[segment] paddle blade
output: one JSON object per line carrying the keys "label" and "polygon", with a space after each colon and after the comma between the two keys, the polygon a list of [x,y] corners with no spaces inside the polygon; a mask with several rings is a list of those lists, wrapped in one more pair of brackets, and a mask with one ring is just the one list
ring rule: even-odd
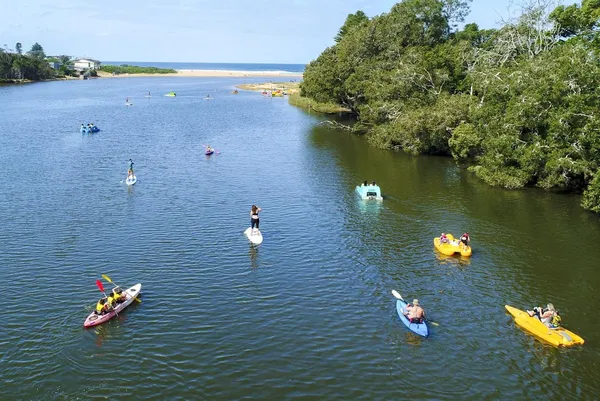
{"label": "paddle blade", "polygon": [[104,293],[104,288],[100,280],[96,280],[96,284],[100,291]]}
{"label": "paddle blade", "polygon": [[110,283],[112,283],[112,281],[109,276],[108,276],[104,274],[102,274],[102,277]]}
{"label": "paddle blade", "polygon": [[435,326],[439,326],[439,323],[428,320],[428,322]]}
{"label": "paddle blade", "polygon": [[400,294],[395,290],[392,290],[392,295],[398,299],[402,300],[403,302],[404,300]]}

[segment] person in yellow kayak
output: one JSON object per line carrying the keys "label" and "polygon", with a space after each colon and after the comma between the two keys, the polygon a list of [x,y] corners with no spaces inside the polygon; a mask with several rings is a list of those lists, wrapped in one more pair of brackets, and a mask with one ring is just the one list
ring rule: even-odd
{"label": "person in yellow kayak", "polygon": [[425,318],[425,314],[424,310],[420,305],[418,299],[414,299],[412,304],[407,304],[405,309],[406,311],[405,315],[408,320],[412,323],[416,323],[418,324],[422,323]]}
{"label": "person in yellow kayak", "polygon": [[125,301],[126,299],[126,295],[120,287],[117,287],[113,289],[113,297],[116,303],[119,304]]}
{"label": "person in yellow kayak", "polygon": [[552,303],[548,303],[546,308],[538,307],[534,307],[532,311],[526,311],[530,316],[538,318],[543,324],[550,328],[555,328],[560,326],[562,320],[558,312]]}

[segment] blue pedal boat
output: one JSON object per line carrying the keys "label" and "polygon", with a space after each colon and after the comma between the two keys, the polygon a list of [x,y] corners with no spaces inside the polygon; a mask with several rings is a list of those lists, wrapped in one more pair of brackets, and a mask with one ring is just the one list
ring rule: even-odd
{"label": "blue pedal boat", "polygon": [[364,200],[376,200],[380,201],[384,199],[381,195],[381,190],[379,186],[374,184],[366,184],[364,183],[359,186],[356,186],[355,192]]}

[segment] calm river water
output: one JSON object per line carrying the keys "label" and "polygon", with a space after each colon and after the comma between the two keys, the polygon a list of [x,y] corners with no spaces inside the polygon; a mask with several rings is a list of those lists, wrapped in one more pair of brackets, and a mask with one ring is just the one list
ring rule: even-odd
{"label": "calm river water", "polygon": [[[600,307],[600,218],[579,208],[579,197],[536,191],[508,191],[491,188],[455,167],[449,158],[414,157],[369,148],[363,139],[317,126],[321,118],[288,105],[285,98],[266,99],[254,92],[229,93],[243,79],[135,78],[47,83],[0,87],[0,262],[3,320],[0,326],[0,400],[90,400],[116,398],[155,400],[252,400],[535,399],[597,399],[600,388],[600,323],[597,312]],[[541,343],[518,328],[503,308],[506,303],[523,309],[552,301],[562,313],[564,324],[587,340],[581,348],[559,349]],[[94,283],[104,273],[125,287],[142,282],[143,303],[134,304],[114,320],[95,329],[83,330],[83,321],[101,294]],[[416,338],[399,322],[390,289],[420,301],[438,325],[427,339]],[[471,232],[474,253],[470,260],[440,257],[433,249],[432,238],[442,232]],[[254,248],[243,235],[252,203],[260,206],[264,243]],[[380,204],[360,202],[352,191],[363,180],[377,180],[386,199]],[[139,183],[129,189],[124,183],[128,159],[133,158]],[[95,135],[80,135],[79,126],[92,121],[103,130]],[[201,145],[210,144],[221,153],[207,159]],[[161,96],[173,89],[177,98]],[[135,104],[125,108],[126,96]]]}

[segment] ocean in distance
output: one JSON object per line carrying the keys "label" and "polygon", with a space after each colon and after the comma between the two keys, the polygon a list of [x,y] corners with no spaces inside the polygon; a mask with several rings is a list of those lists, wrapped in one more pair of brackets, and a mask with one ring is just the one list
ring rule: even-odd
{"label": "ocean in distance", "polygon": [[300,73],[304,72],[306,64],[281,64],[259,63],[206,63],[184,62],[151,62],[129,61],[101,61],[106,65],[120,65],[125,64],[146,67],[153,67],[169,69],[186,70],[215,70],[238,71],[264,71],[285,72]]}

